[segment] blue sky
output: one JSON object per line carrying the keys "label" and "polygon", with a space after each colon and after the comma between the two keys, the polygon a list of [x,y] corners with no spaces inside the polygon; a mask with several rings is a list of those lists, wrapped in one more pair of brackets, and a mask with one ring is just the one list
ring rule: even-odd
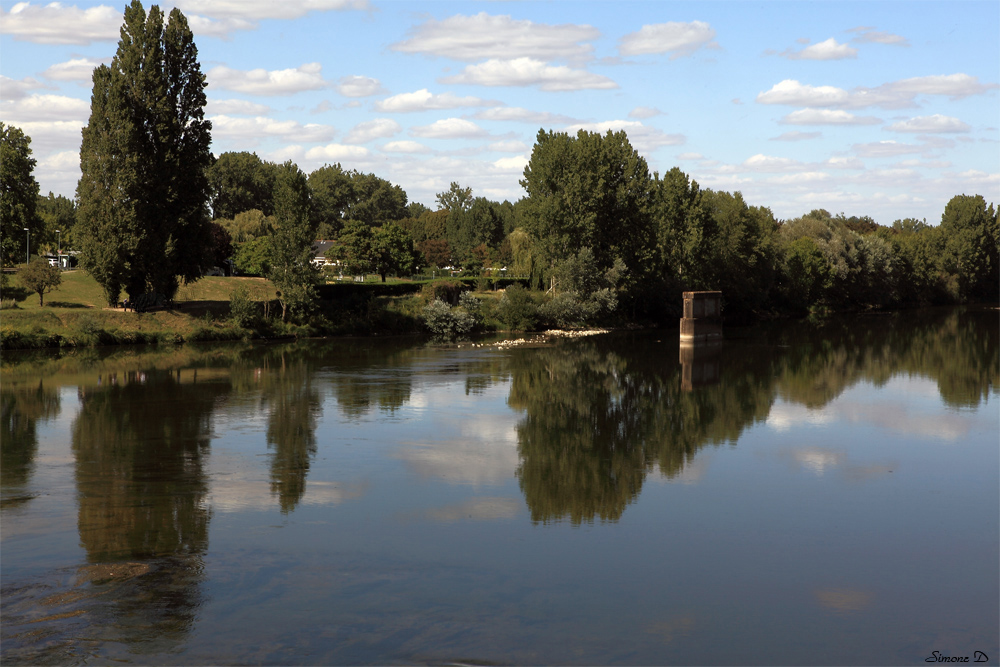
{"label": "blue sky", "polygon": [[[455,181],[490,199],[519,199],[524,193],[519,182],[539,128],[561,131],[623,129],[655,172],[678,166],[704,187],[741,192],[750,204],[770,207],[778,218],[790,219],[816,208],[872,217],[883,224],[911,216],[937,224],[947,201],[956,194],[980,194],[1000,204],[1000,2],[426,2],[359,0],[173,0],[190,20],[209,85],[207,115],[213,122],[213,152],[248,150],[273,161],[294,160],[306,173],[328,163],[375,174],[403,186],[411,200],[435,207],[434,196]],[[41,191],[73,196],[79,172],[80,129],[88,119],[92,67],[114,57],[124,4],[0,2],[0,119],[31,135]]]}

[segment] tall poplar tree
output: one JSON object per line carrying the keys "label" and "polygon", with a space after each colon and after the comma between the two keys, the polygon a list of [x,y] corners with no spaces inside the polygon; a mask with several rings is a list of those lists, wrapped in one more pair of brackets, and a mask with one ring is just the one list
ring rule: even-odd
{"label": "tall poplar tree", "polygon": [[77,233],[84,266],[103,287],[109,304],[114,304],[123,288],[133,298],[149,290],[173,298],[179,283],[199,278],[207,264],[210,241],[208,202],[209,186],[206,171],[212,162],[209,150],[211,125],[204,117],[206,79],[197,60],[197,50],[187,20],[178,9],[172,10],[165,27],[163,12],[155,4],[147,14],[139,0],[134,0],[126,9],[118,48],[112,63],[94,69],[91,117],[83,132],[81,151],[81,177],[77,190],[79,205]]}

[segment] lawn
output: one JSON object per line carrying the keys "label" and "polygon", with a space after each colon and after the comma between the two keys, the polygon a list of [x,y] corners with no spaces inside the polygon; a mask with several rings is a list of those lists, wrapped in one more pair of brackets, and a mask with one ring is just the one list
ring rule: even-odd
{"label": "lawn", "polygon": [[45,306],[39,306],[37,293],[25,295],[19,290],[16,277],[11,278],[12,288],[4,296],[17,294],[17,307],[0,310],[0,322],[4,329],[25,332],[45,332],[72,339],[87,331],[117,332],[115,337],[128,339],[129,335],[160,337],[176,334],[187,340],[197,332],[211,328],[228,317],[230,293],[240,284],[249,284],[257,299],[274,298],[274,287],[262,278],[228,277],[206,277],[194,283],[180,287],[173,308],[140,314],[107,307],[102,288],[84,270],[64,271],[60,287],[45,295]]}

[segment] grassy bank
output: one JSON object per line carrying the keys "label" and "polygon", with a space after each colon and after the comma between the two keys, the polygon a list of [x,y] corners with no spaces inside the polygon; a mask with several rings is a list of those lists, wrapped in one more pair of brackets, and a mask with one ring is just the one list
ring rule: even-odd
{"label": "grassy bank", "polygon": [[[37,294],[27,292],[19,287],[15,277],[2,296],[7,307],[12,301],[17,305],[0,310],[0,348],[17,349],[128,344],[168,344],[197,341],[243,340],[262,337],[342,335],[369,335],[379,333],[411,333],[422,329],[419,317],[423,303],[418,295],[377,296],[377,286],[371,293],[355,290],[345,291],[345,297],[321,300],[317,311],[300,324],[280,323],[280,309],[273,302],[275,291],[268,281],[258,278],[230,277],[208,277],[181,287],[171,308],[142,313],[107,308],[101,287],[82,270],[62,273],[62,282],[57,290],[46,295],[44,306],[39,306]],[[238,285],[248,285],[258,299],[272,301],[269,319],[259,323],[252,329],[241,328],[230,323],[230,295]]]}

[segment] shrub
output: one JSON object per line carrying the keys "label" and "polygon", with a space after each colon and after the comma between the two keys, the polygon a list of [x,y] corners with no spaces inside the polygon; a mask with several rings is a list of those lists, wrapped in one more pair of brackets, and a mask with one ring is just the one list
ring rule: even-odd
{"label": "shrub", "polygon": [[475,324],[474,318],[463,308],[452,308],[440,299],[436,299],[423,309],[424,322],[428,329],[433,333],[440,336],[451,338],[467,334],[472,331]]}
{"label": "shrub", "polygon": [[239,285],[232,291],[230,299],[230,318],[235,326],[248,329],[253,328],[259,321],[260,310],[258,304],[251,297],[250,289],[245,285]]}
{"label": "shrub", "polygon": [[459,297],[463,287],[461,282],[453,280],[438,280],[429,283],[423,287],[421,294],[424,300],[427,304],[431,304],[435,300],[440,300],[451,306],[457,305],[459,301]]}
{"label": "shrub", "polygon": [[501,322],[510,330],[521,331],[532,330],[536,327],[538,316],[538,309],[531,296],[530,292],[516,283],[507,288],[497,307],[497,315]]}

